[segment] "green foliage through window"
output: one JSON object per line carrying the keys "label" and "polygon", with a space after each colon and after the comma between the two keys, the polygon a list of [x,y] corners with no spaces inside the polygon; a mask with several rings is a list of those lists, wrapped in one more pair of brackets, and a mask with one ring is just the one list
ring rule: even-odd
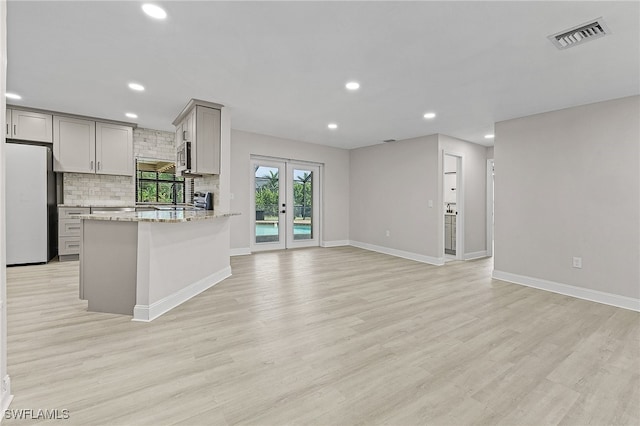
{"label": "green foliage through window", "polygon": [[151,171],[142,171],[138,170],[136,176],[136,202],[163,203],[185,203],[185,185],[184,178],[171,173],[162,173]]}
{"label": "green foliage through window", "polygon": [[[255,201],[256,211],[263,212],[263,216],[265,220],[277,220],[279,207],[279,176],[277,171],[269,170],[267,174],[256,176]],[[311,218],[313,201],[312,197],[313,173],[309,172],[305,172],[295,178],[293,182],[294,204],[294,216],[297,218]]]}

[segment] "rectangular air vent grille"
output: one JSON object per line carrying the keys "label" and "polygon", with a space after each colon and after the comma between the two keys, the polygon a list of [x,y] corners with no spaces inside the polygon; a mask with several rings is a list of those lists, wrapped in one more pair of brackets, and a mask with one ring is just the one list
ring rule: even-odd
{"label": "rectangular air vent grille", "polygon": [[594,39],[600,38],[611,33],[609,29],[601,17],[592,21],[552,35],[548,37],[555,46],[559,49],[564,49],[578,45]]}

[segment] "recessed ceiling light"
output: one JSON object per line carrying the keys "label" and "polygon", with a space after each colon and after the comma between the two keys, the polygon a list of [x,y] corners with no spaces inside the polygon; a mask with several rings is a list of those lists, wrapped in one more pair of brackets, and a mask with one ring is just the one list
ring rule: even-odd
{"label": "recessed ceiling light", "polygon": [[129,83],[128,86],[131,89],[137,91],[143,91],[146,89],[141,84],[135,83]]}
{"label": "recessed ceiling light", "polygon": [[134,113],[125,113],[126,117],[131,118],[138,118],[138,115]]}
{"label": "recessed ceiling light", "polygon": [[338,125],[335,123],[330,123],[329,125],[328,123],[328,128],[331,129],[337,129]]}
{"label": "recessed ceiling light", "polygon": [[432,112],[428,112],[430,113],[426,113],[422,116],[427,119],[432,119],[436,117],[436,114]]}
{"label": "recessed ceiling light", "polygon": [[486,139],[490,139],[494,138],[494,134],[487,134],[483,137]]}
{"label": "recessed ceiling light", "polygon": [[349,90],[355,90],[359,89],[360,85],[358,82],[353,81],[351,82],[346,83],[345,87]]}
{"label": "recessed ceiling light", "polygon": [[156,19],[164,19],[168,16],[164,9],[156,5],[147,3],[142,5],[142,10],[149,16]]}
{"label": "recessed ceiling light", "polygon": [[18,100],[23,98],[19,95],[14,93],[10,93],[9,92],[5,93],[6,98],[11,99]]}

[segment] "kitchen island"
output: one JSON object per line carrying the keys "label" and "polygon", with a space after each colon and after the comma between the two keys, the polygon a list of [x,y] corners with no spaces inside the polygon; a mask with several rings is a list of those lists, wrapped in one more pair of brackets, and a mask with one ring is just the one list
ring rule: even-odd
{"label": "kitchen island", "polygon": [[218,283],[231,275],[229,248],[229,217],[237,214],[201,210],[193,211],[170,211],[107,212],[95,214],[77,215],[82,220],[80,252],[80,298],[88,301],[88,311],[133,315],[133,321],[150,321]]}

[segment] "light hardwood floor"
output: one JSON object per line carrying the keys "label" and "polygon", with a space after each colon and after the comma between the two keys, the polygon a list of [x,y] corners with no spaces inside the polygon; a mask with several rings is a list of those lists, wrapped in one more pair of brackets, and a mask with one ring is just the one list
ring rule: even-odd
{"label": "light hardwood floor", "polygon": [[[8,268],[8,367],[15,396],[11,409],[68,409],[71,418],[58,424],[96,425],[233,424],[275,425],[290,424],[340,425],[363,424],[414,425],[451,425],[638,424],[640,420],[640,314],[490,279],[491,259],[453,263],[437,267],[350,247],[318,248],[262,253],[232,258],[233,276],[151,323],[130,322],[130,317],[86,312],[86,304],[78,299],[78,262]],[[8,424],[25,424],[14,420],[3,420]]]}

